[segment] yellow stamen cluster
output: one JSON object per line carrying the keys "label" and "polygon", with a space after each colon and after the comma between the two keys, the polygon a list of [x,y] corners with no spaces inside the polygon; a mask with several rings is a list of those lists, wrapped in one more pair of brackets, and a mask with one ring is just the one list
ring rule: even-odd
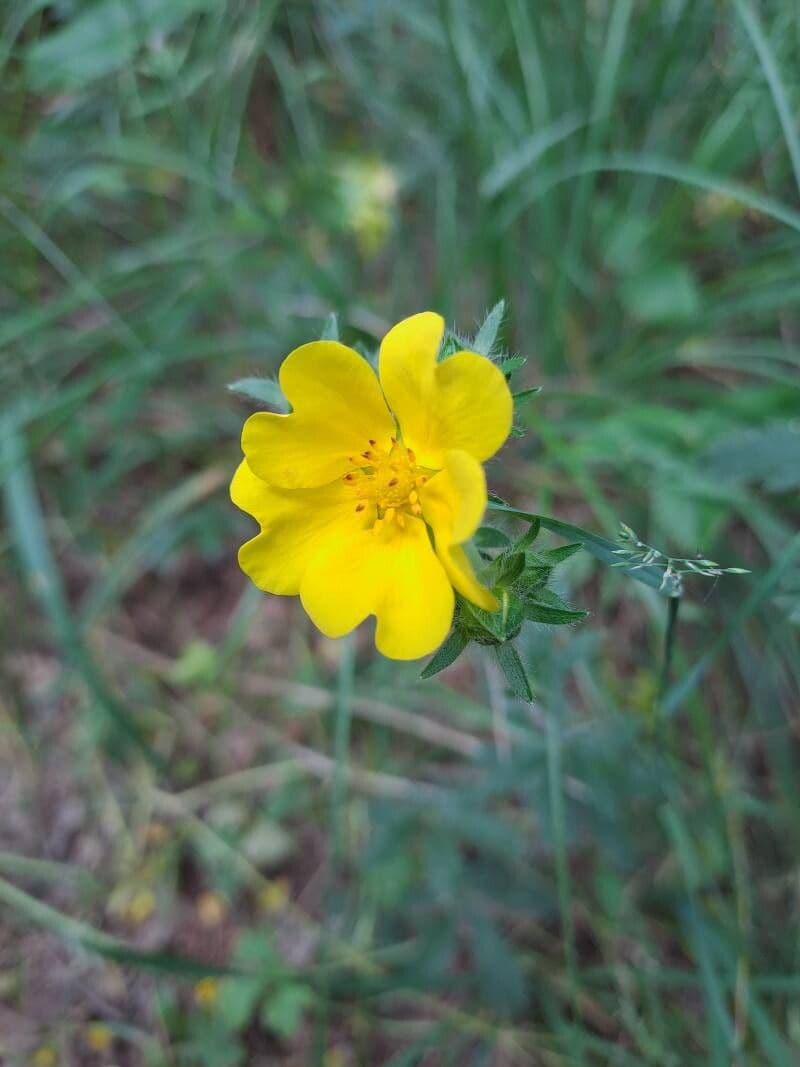
{"label": "yellow stamen cluster", "polygon": [[344,481],[352,487],[357,501],[355,508],[356,512],[363,512],[370,508],[375,514],[374,530],[378,530],[386,523],[396,522],[401,527],[405,525],[406,515],[420,516],[422,512],[418,490],[426,481],[428,476],[424,469],[418,466],[414,452],[392,437],[388,451],[378,446],[376,440],[370,439],[367,448],[358,455],[348,457],[356,468],[344,475]]}

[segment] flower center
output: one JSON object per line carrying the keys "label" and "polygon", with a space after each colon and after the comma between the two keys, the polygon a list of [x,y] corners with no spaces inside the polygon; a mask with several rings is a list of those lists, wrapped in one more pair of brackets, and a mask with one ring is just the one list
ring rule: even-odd
{"label": "flower center", "polygon": [[388,451],[378,446],[376,441],[370,440],[367,447],[360,455],[348,457],[358,468],[344,475],[344,481],[353,487],[356,502],[355,511],[360,512],[372,507],[376,515],[375,528],[380,527],[383,523],[396,521],[402,526],[405,522],[405,514],[419,516],[422,512],[418,491],[428,478],[427,472],[417,464],[414,452],[393,438]]}

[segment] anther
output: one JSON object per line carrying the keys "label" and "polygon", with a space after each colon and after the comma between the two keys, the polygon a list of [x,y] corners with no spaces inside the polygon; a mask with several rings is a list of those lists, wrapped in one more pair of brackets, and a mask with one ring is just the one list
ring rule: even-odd
{"label": "anther", "polygon": [[414,452],[411,448],[407,448],[407,453],[409,460],[412,464],[416,464],[416,456]]}
{"label": "anther", "polygon": [[371,459],[372,457],[372,453],[368,450],[365,451],[361,453],[362,458]]}
{"label": "anther", "polygon": [[396,477],[394,477],[387,483],[388,487],[393,487],[398,484],[399,479]]}
{"label": "anther", "polygon": [[370,446],[374,447],[377,445],[377,441],[374,439],[369,439],[369,442]]}
{"label": "anther", "polygon": [[415,479],[415,483],[417,486],[421,486],[425,484],[427,480],[427,475],[422,475]]}
{"label": "anther", "polygon": [[354,474],[352,473],[348,473],[344,475],[344,480],[349,482],[354,480]]}
{"label": "anther", "polygon": [[356,506],[355,510],[356,512],[360,512],[364,510],[366,506],[366,502],[361,502]]}

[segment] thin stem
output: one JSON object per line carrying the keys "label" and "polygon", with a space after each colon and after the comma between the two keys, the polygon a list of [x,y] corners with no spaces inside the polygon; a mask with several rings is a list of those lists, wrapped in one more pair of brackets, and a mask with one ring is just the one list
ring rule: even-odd
{"label": "thin stem", "polygon": [[659,700],[663,697],[668,685],[676,631],[676,626],[680,602],[680,596],[673,596],[668,598],[668,612],[664,643],[663,657],[659,682]]}
{"label": "thin stem", "polygon": [[334,746],[334,767],[331,792],[331,831],[333,864],[337,865],[343,853],[344,819],[343,809],[348,775],[350,728],[351,727],[354,671],[354,646],[351,638],[345,638],[342,642],[336,691]]}

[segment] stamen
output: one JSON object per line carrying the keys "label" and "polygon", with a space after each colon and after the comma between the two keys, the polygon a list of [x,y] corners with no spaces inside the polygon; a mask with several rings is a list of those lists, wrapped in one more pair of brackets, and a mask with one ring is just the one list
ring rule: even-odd
{"label": "stamen", "polygon": [[412,465],[416,464],[416,456],[414,452],[411,448],[407,448],[407,453],[409,461]]}
{"label": "stamen", "polygon": [[418,516],[422,515],[422,507],[417,503],[413,503],[411,506],[411,510],[414,515]]}
{"label": "stamen", "polygon": [[356,506],[355,511],[358,512],[364,511],[366,507],[366,503],[362,501]]}
{"label": "stamen", "polygon": [[415,504],[419,499],[418,494],[416,490],[412,490],[409,495],[408,499],[411,504]]}
{"label": "stamen", "polygon": [[343,480],[347,481],[349,482],[354,480],[354,474],[352,473],[347,473],[346,475],[345,473]]}
{"label": "stamen", "polygon": [[372,457],[372,453],[368,450],[365,451],[361,453],[362,458],[371,459]]}
{"label": "stamen", "polygon": [[388,487],[393,487],[398,484],[399,479],[396,477],[394,477],[387,483]]}
{"label": "stamen", "polygon": [[405,517],[402,513],[397,513],[396,520],[401,529],[404,529],[406,524]]}
{"label": "stamen", "polygon": [[392,522],[396,517],[400,521],[401,516],[397,515],[395,508],[389,507],[385,513],[384,518],[386,522]]}
{"label": "stamen", "polygon": [[427,475],[421,475],[415,479],[415,483],[418,487],[424,485],[427,481]]}
{"label": "stamen", "polygon": [[377,441],[374,439],[369,439],[369,442],[368,442],[370,446],[374,447],[377,445]]}

